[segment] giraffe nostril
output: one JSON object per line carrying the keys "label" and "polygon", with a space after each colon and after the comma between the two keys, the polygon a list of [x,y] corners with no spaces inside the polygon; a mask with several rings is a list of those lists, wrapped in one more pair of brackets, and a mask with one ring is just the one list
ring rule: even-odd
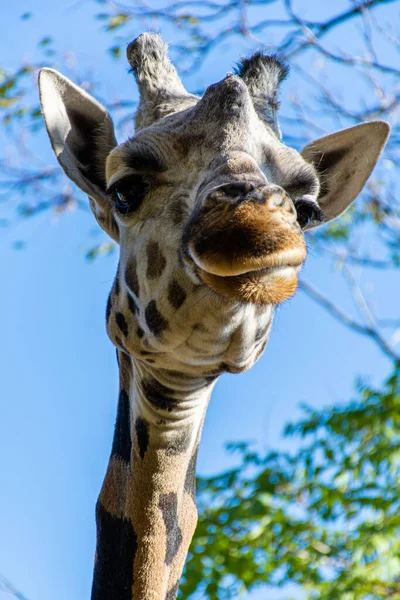
{"label": "giraffe nostril", "polygon": [[215,192],[221,193],[230,198],[234,199],[239,197],[243,197],[255,190],[255,186],[251,183],[247,182],[233,182],[231,183],[222,185],[215,190]]}
{"label": "giraffe nostril", "polygon": [[297,220],[299,224],[302,229],[309,225],[323,222],[324,218],[323,214],[320,208],[316,202],[303,198],[295,202],[295,207],[297,216]]}

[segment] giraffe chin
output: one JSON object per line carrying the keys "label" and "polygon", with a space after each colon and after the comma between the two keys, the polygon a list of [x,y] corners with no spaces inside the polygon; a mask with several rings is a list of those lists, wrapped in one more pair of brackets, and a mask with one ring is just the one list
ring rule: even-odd
{"label": "giraffe chin", "polygon": [[285,266],[276,267],[247,272],[247,273],[235,276],[221,276],[202,270],[199,274],[204,283],[213,291],[219,295],[238,301],[245,303],[277,305],[293,296],[297,289],[299,267]]}

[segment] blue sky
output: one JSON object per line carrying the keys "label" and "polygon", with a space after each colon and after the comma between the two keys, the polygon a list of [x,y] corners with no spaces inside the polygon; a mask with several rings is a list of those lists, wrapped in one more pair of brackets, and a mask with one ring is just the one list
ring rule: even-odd
{"label": "blue sky", "polygon": [[[93,245],[95,224],[90,214],[77,211],[59,216],[46,213],[1,231],[0,277],[3,284],[0,305],[2,315],[0,401],[0,468],[2,492],[0,496],[0,570],[31,600],[85,600],[89,597],[95,541],[94,506],[106,468],[111,443],[118,387],[115,352],[105,333],[104,320],[105,304],[116,268],[117,254],[88,263],[84,253]],[[259,449],[291,446],[279,436],[284,424],[300,415],[299,403],[305,401],[317,407],[347,400],[351,396],[356,375],[362,374],[377,382],[387,373],[388,363],[369,341],[351,334],[300,293],[278,310],[271,339],[264,355],[250,372],[238,376],[226,375],[218,382],[206,418],[198,466],[203,475],[224,469],[235,460],[224,451],[226,441],[253,439]],[[36,0],[31,20],[21,21],[19,16],[27,10],[26,2],[16,0],[6,5],[0,47],[3,64],[12,68],[22,60],[35,57],[37,41],[48,33],[62,51],[71,50],[80,69],[94,67],[96,79],[105,81],[100,92],[111,101],[121,93],[126,98],[136,97],[135,85],[123,61],[115,62],[105,54],[110,38],[92,17],[99,8],[92,2],[76,3],[66,0],[50,3]],[[310,255],[303,275],[330,296],[346,304],[340,275],[332,271],[325,259]],[[209,60],[203,71],[186,79],[187,88],[197,89],[223,76],[239,56],[240,48],[228,47],[214,60]],[[34,150],[50,164],[57,164],[44,133],[35,137]],[[389,306],[394,304],[385,277],[380,282],[382,297]],[[250,598],[281,598],[279,594],[258,593]],[[18,251],[13,248],[15,240],[24,240],[26,248]],[[315,0],[307,2],[308,13],[320,4]],[[287,95],[295,89],[289,81],[284,90]],[[131,37],[141,31],[138,25]],[[7,138],[2,145],[7,151]]]}

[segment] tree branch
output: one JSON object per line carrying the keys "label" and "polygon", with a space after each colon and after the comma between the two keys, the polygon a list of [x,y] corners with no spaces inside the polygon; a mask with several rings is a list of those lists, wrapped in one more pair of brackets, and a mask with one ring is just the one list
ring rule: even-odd
{"label": "tree branch", "polygon": [[337,320],[350,329],[373,340],[387,357],[400,364],[400,355],[397,355],[391,347],[387,343],[380,334],[376,328],[360,323],[351,316],[343,311],[334,303],[320,292],[316,287],[309,283],[302,280],[299,283],[299,288],[328,312]]}

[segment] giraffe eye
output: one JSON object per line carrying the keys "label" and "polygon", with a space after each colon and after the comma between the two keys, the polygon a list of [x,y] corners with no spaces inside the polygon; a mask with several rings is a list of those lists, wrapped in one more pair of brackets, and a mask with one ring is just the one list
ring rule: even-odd
{"label": "giraffe eye", "polygon": [[138,208],[146,194],[148,185],[143,176],[137,175],[133,175],[121,179],[108,188],[107,192],[111,197],[118,212],[122,215],[126,216]]}
{"label": "giraffe eye", "polygon": [[129,209],[131,202],[132,199],[129,198],[129,194],[128,196],[117,190],[116,189],[114,193],[115,195],[116,201],[116,205],[118,209],[123,211]]}

